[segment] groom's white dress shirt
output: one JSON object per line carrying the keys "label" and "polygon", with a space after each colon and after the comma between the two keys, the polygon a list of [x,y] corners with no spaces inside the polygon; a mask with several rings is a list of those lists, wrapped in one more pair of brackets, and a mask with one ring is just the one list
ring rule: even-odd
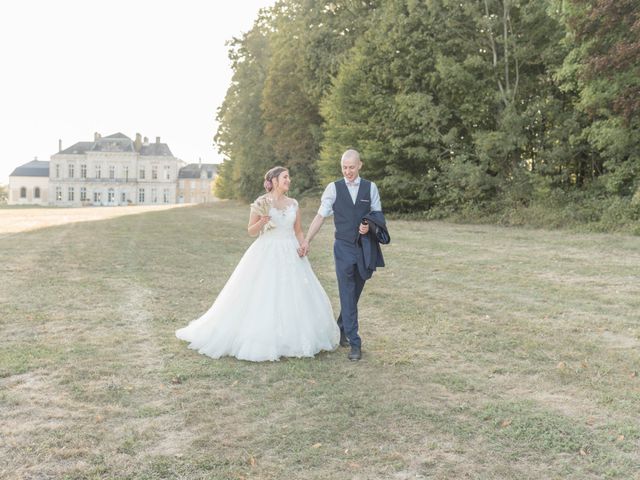
{"label": "groom's white dress shirt", "polygon": [[[321,198],[321,203],[318,214],[325,218],[333,215],[333,206],[337,197],[335,182],[331,182],[327,186],[324,191]],[[370,196],[371,202],[371,211],[380,211],[382,210],[379,192],[375,183],[371,182]],[[345,177],[345,181],[349,192],[353,202],[355,205],[361,178],[358,176],[353,182],[349,182]]]}

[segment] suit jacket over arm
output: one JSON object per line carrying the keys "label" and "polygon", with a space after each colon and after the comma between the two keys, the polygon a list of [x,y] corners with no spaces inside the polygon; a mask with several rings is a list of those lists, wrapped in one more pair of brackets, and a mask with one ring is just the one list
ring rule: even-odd
{"label": "suit jacket over arm", "polygon": [[369,222],[369,232],[364,235],[360,235],[359,241],[361,253],[359,257],[358,266],[359,272],[363,279],[370,279],[377,267],[384,267],[385,265],[380,245],[390,243],[390,236],[386,225],[386,221],[381,211],[373,211],[363,217]]}

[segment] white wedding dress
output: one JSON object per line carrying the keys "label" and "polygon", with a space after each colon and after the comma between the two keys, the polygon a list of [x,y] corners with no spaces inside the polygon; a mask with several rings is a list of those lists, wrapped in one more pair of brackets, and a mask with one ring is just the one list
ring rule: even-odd
{"label": "white wedding dress", "polygon": [[281,357],[311,357],[323,350],[335,350],[339,341],[339,332],[328,297],[313,271],[307,257],[300,258],[297,253],[298,243],[293,230],[298,204],[294,201],[282,211],[271,206],[270,213],[275,227],[261,234],[245,253],[229,279],[208,311],[185,327],[176,331],[176,337],[189,342],[189,347],[213,358],[232,356],[242,360],[257,361],[277,360]]}

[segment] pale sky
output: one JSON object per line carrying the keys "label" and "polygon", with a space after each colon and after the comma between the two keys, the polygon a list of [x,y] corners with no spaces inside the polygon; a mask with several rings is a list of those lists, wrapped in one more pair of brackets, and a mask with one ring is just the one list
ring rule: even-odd
{"label": "pale sky", "polygon": [[120,132],[134,139],[137,132],[153,141],[159,135],[175,156],[187,162],[220,163],[222,159],[213,145],[213,137],[217,127],[215,116],[229,85],[231,73],[225,41],[250,29],[259,9],[273,5],[276,0],[109,0],[3,0],[0,6],[0,184],[7,184],[9,175],[15,167],[34,159],[47,160],[58,151],[58,139],[62,139],[63,149],[79,141],[92,141],[95,131],[104,136]]}

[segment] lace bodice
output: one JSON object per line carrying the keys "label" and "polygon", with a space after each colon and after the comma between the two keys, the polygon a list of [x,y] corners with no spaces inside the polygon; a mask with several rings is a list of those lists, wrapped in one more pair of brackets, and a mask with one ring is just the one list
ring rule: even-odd
{"label": "lace bodice", "polygon": [[277,208],[271,205],[270,210],[271,222],[274,226],[274,228],[269,229],[262,233],[261,235],[273,237],[289,237],[294,235],[294,225],[296,218],[298,208],[298,204],[293,198],[290,204],[283,208]]}

